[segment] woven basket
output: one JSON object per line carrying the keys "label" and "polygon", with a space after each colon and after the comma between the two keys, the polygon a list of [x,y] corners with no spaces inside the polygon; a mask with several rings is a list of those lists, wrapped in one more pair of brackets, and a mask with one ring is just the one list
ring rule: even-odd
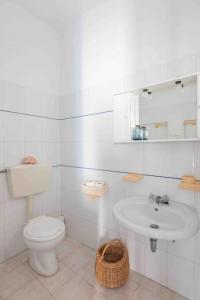
{"label": "woven basket", "polygon": [[98,250],[96,254],[96,263],[95,267],[96,277],[98,281],[102,286],[110,288],[116,288],[121,286],[125,284],[128,278],[129,272],[129,261],[127,248],[125,246],[118,238],[107,243],[102,245]]}

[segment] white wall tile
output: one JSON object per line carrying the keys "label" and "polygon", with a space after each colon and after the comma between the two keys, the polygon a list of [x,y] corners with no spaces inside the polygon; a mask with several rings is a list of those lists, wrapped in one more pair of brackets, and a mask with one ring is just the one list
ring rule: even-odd
{"label": "white wall tile", "polygon": [[5,174],[1,174],[0,177],[0,203],[3,203],[5,199],[5,188],[7,183]]}
{"label": "white wall tile", "polygon": [[143,153],[143,161],[144,159],[143,165],[144,173],[164,176],[181,177],[185,174],[193,174],[194,159],[193,148],[193,143],[154,143],[144,144]]}
{"label": "white wall tile", "polygon": [[44,142],[43,145],[43,161],[52,165],[59,165],[60,161],[60,154],[59,147],[58,143],[46,142]]}
{"label": "white wall tile", "polygon": [[126,245],[128,250],[130,263],[131,269],[132,269],[140,273],[144,274],[145,258],[145,244],[137,240],[133,240],[129,239],[127,240],[126,241]]}
{"label": "white wall tile", "polygon": [[46,195],[47,197],[46,193],[41,193],[43,194],[39,194],[34,196],[33,211],[33,217],[38,217],[36,216],[44,215],[45,213],[45,207]]}
{"label": "white wall tile", "polygon": [[33,142],[25,142],[24,145],[24,154],[25,156],[29,156],[30,155],[35,157],[38,161],[38,162],[42,162],[44,161],[43,150],[43,143],[39,142],[35,142],[37,141]]}
{"label": "white wall tile", "polygon": [[41,109],[42,115],[47,116],[54,118],[58,118],[59,117],[60,107],[59,100],[59,96],[50,95],[46,94],[43,94],[39,97],[43,98],[41,100]]}
{"label": "white wall tile", "polygon": [[[96,226],[90,222],[82,218],[78,217],[76,219],[76,216],[74,215],[69,214],[67,211],[63,210],[62,209],[62,213],[64,214],[66,220],[66,224],[67,234],[72,237],[95,249],[98,243],[98,230]],[[90,234],[87,233],[90,232]]]}
{"label": "white wall tile", "polygon": [[74,109],[75,105],[75,104],[76,103],[71,100],[72,98],[70,94],[66,95],[63,95],[60,100],[61,101],[60,106],[60,117],[63,118],[71,117],[75,115]]}
{"label": "white wall tile", "polygon": [[195,280],[194,284],[195,286],[195,290],[194,294],[195,292],[195,298],[193,299],[198,300],[200,300],[200,286],[199,282],[200,274],[200,266],[199,264],[195,264],[195,273],[194,271],[195,276],[194,274]]}
{"label": "white wall tile", "polygon": [[1,112],[0,110],[0,142],[4,141],[5,139],[5,133],[4,118],[4,112]]}
{"label": "white wall tile", "polygon": [[126,91],[130,91],[136,89],[137,89],[137,74],[130,74],[132,75],[125,76],[124,81],[125,89]]}
{"label": "white wall tile", "polygon": [[22,231],[23,233],[23,228],[19,228],[14,230],[8,231],[6,232],[5,243],[5,253],[6,258],[9,258],[21,252],[26,248],[23,241],[23,236]]}
{"label": "white wall tile", "polygon": [[[136,145],[135,147],[131,147],[125,144],[116,145],[112,143],[108,142],[85,142],[83,143],[61,143],[61,149],[62,147],[61,154],[62,158],[61,159],[63,164],[78,166],[82,166],[86,167],[103,169],[130,172],[142,172],[142,150],[141,145]],[[123,152],[127,154],[122,157],[120,156]]]}
{"label": "white wall tile", "polygon": [[200,195],[197,191],[195,194],[194,192],[194,206],[195,210],[199,213],[197,214],[200,214]]}
{"label": "white wall tile", "polygon": [[176,241],[175,242],[169,241],[168,244],[168,253],[179,257],[182,258],[192,261],[194,261],[194,252],[195,242],[195,238],[191,238],[191,239]]}
{"label": "white wall tile", "polygon": [[49,191],[47,192],[45,196],[44,209],[44,213],[48,215],[52,215],[54,214],[58,215],[60,212],[60,200],[58,196],[59,195],[58,190],[59,188],[57,178],[54,177],[51,183]]}
{"label": "white wall tile", "polygon": [[193,299],[194,295],[194,264],[190,261],[173,256],[170,254],[168,254],[168,287],[173,290],[190,299]]}
{"label": "white wall tile", "polygon": [[167,77],[167,68],[166,64],[160,64],[162,65],[157,65],[159,66],[152,67],[146,70],[146,84],[149,85],[156,84],[160,82],[166,81]]}
{"label": "white wall tile", "polygon": [[81,92],[72,93],[65,96],[61,97],[61,117],[63,118],[88,114],[91,114],[101,112],[108,111],[113,109],[113,97],[114,91],[116,91],[116,87],[120,88],[123,84],[118,82],[114,82],[115,86],[115,90],[110,83],[109,84],[96,86],[91,89],[87,89]]}
{"label": "white wall tile", "polygon": [[5,160],[5,167],[8,167],[20,164],[21,163],[24,156],[24,143],[22,142],[5,142],[4,146]]}
{"label": "white wall tile", "polygon": [[145,267],[144,272],[145,276],[146,276],[159,283],[166,286],[167,284],[167,256],[166,252],[163,252],[159,251],[159,249],[155,252],[157,253],[152,253],[150,247],[150,241],[149,243],[145,249]]}
{"label": "white wall tile", "polygon": [[194,144],[194,174],[199,180],[200,178],[200,154],[199,156],[200,152],[200,142],[198,142]]}
{"label": "white wall tile", "polygon": [[0,109],[3,109],[3,102],[4,104],[3,98],[4,94],[3,93],[3,82],[4,81],[0,80]]}
{"label": "white wall tile", "polygon": [[38,92],[32,89],[28,88],[26,88],[25,108],[25,113],[35,115],[42,115],[43,111],[42,110],[42,98],[41,93]]}
{"label": "white wall tile", "polygon": [[106,113],[104,114],[93,115],[86,117],[69,119],[61,122],[61,141],[64,142],[70,142],[74,141],[78,142],[82,141],[86,142],[87,141],[112,141],[113,139],[113,121],[112,123],[113,114],[111,113]]}
{"label": "white wall tile", "polygon": [[197,68],[196,63],[196,56],[194,55],[190,55],[185,57],[174,59],[174,60],[167,63],[167,75],[168,79],[170,79],[178,77],[195,73]]}
{"label": "white wall tile", "polygon": [[5,250],[5,231],[1,232],[0,233],[0,263],[1,263],[6,259]]}
{"label": "white wall tile", "polygon": [[200,264],[200,231],[197,231],[199,232],[195,235],[193,243],[194,251],[194,261],[199,264]]}
{"label": "white wall tile", "polygon": [[18,114],[8,113],[4,113],[3,118],[3,125],[5,132],[5,141],[8,142],[20,142],[24,141],[24,117]]}
{"label": "white wall tile", "polygon": [[42,122],[43,120],[41,118],[28,116],[24,116],[24,141],[29,142],[42,142],[43,140],[43,126]]}
{"label": "white wall tile", "polygon": [[60,136],[60,126],[59,121],[55,120],[47,119],[43,119],[43,127],[44,141],[47,142],[59,142]]}
{"label": "white wall tile", "polygon": [[11,111],[24,113],[25,111],[25,105],[26,93],[26,89],[23,87],[16,84],[12,83],[8,81],[4,81],[3,84],[3,95],[4,109],[7,110]]}
{"label": "white wall tile", "polygon": [[5,230],[6,232],[15,230],[16,228],[20,228],[25,225],[26,221],[27,223],[26,206],[26,200],[24,199],[12,199],[11,197],[5,201],[5,217],[6,215],[5,222]]}
{"label": "white wall tile", "polygon": [[4,155],[4,143],[2,142],[0,142],[0,170],[4,168],[5,164]]}
{"label": "white wall tile", "polygon": [[176,201],[179,202],[184,203],[192,207],[196,206],[195,205],[194,192],[186,190],[183,190],[178,187],[179,183],[180,185],[180,180],[172,179],[170,180],[169,178],[167,188],[167,193],[172,201]]}
{"label": "white wall tile", "polygon": [[[0,233],[3,232],[5,232],[5,218],[6,220],[5,215],[5,204],[2,198],[1,197],[0,206]],[[0,196],[2,197],[3,195],[1,194]],[[1,237],[1,233],[0,235]]]}

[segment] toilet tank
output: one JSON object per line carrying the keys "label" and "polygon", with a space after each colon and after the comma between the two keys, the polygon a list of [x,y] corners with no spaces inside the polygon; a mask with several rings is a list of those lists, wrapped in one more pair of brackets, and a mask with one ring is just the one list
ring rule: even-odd
{"label": "toilet tank", "polygon": [[40,193],[48,191],[49,187],[51,172],[51,165],[47,164],[38,164],[34,165],[21,165],[12,167],[7,169],[7,175],[9,188],[11,193],[14,198],[19,198],[29,196]]}

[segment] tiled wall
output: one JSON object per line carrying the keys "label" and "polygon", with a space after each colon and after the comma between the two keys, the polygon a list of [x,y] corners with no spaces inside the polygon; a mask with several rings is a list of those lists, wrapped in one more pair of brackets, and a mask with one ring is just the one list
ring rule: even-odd
{"label": "tiled wall", "polygon": [[[62,119],[61,124],[61,153],[62,175],[61,192],[62,212],[66,217],[68,227],[70,235],[93,247],[109,238],[119,236],[127,242],[131,263],[131,267],[141,273],[191,299],[200,299],[200,293],[198,281],[200,270],[200,258],[199,254],[200,240],[200,233],[190,240],[173,242],[158,242],[158,252],[153,254],[150,250],[149,240],[121,228],[116,223],[112,215],[112,207],[120,199],[134,195],[151,193],[168,194],[172,200],[181,202],[191,205],[200,215],[200,200],[199,195],[192,192],[180,190],[177,186],[179,182],[178,178],[185,174],[193,174],[200,179],[200,162],[199,157],[200,143],[187,142],[135,144],[113,144],[113,94],[154,83],[197,71],[199,67],[197,56],[187,57],[171,62],[151,70],[143,71],[143,80],[136,82],[137,74],[100,86],[62,97],[61,106]],[[105,180],[109,186],[109,192],[104,198],[92,202],[81,194],[81,183],[88,179],[94,179]],[[155,175],[144,178],[140,183],[128,183],[121,180],[125,172],[136,172]],[[191,68],[190,60],[195,62]],[[158,76],[162,73],[162,78]]]}
{"label": "tiled wall", "polygon": [[[1,1],[0,6],[0,103],[0,171],[7,167],[19,164],[24,156],[33,154],[40,162],[49,162],[53,165],[59,165],[59,122],[57,119],[59,116],[59,109],[60,79],[61,55],[60,35],[54,29],[22,7],[11,1]],[[24,249],[24,245],[22,235],[22,229],[26,221],[26,204],[24,199],[15,200],[10,197],[7,185],[5,173],[0,173],[0,262],[14,255]],[[60,210],[59,196],[60,190],[60,170],[58,166],[53,168],[51,189],[47,194],[35,196],[33,207],[35,216],[44,213],[50,213]]]}
{"label": "tiled wall", "polygon": [[[48,193],[35,196],[33,207],[35,216],[43,214],[50,214],[60,211],[60,168],[57,166],[60,164],[59,141],[59,110],[60,100],[58,96],[43,93],[6,81],[0,80],[0,170],[4,170],[7,167],[20,164],[23,157],[29,155],[34,155],[40,162],[44,162],[50,163],[55,166],[52,173],[51,188]],[[0,174],[0,262],[24,249],[22,233],[23,226],[26,222],[26,204],[24,199],[12,199],[9,193],[5,173]]]}

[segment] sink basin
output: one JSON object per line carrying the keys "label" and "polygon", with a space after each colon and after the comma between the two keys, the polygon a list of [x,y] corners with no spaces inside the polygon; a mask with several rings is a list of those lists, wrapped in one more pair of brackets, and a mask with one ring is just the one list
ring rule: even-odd
{"label": "sink basin", "polygon": [[191,237],[195,235],[199,229],[200,225],[199,219],[197,214],[192,208],[187,205],[180,203],[170,201],[169,205],[158,205],[153,201],[146,196],[137,196],[121,200],[113,207],[113,211],[114,215],[120,224],[125,227],[137,233],[153,239],[175,240],[186,239]]}

